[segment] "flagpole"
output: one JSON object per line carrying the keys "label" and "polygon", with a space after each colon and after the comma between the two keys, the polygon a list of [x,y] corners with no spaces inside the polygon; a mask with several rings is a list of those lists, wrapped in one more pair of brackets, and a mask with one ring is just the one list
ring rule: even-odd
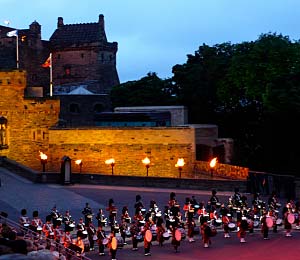
{"label": "flagpole", "polygon": [[53,87],[52,84],[53,86],[52,77],[52,53],[50,53],[50,97],[52,97],[53,93]]}
{"label": "flagpole", "polygon": [[17,69],[19,69],[19,48],[18,45],[19,47],[18,40],[18,34],[17,32],[16,39],[16,61]]}

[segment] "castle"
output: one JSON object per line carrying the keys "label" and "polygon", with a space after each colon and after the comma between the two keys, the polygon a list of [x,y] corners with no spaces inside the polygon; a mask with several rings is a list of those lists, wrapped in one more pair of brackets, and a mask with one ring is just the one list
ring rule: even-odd
{"label": "castle", "polygon": [[[20,57],[20,69],[15,69],[15,40],[5,35],[14,28],[0,26],[0,156],[5,156],[37,171],[41,171],[40,151],[48,156],[46,167],[46,172],[59,172],[62,157],[67,156],[72,159],[72,170],[79,173],[79,166],[74,163],[77,158],[82,160],[82,171],[87,173],[110,174],[111,168],[103,162],[113,157],[115,161],[115,174],[141,176],[145,176],[145,166],[141,161],[147,156],[150,160],[149,176],[170,177],[178,177],[178,170],[175,166],[179,158],[183,158],[185,162],[182,172],[182,177],[192,177],[196,160],[208,160],[217,153],[222,162],[230,163],[232,147],[232,140],[218,138],[218,128],[214,125],[188,125],[184,107],[158,107],[116,108],[116,112],[130,112],[138,113],[148,111],[150,116],[159,120],[159,114],[168,118],[169,125],[159,122],[159,126],[146,125],[142,126],[127,125],[109,126],[95,126],[95,115],[111,110],[109,94],[112,87],[119,83],[116,67],[117,42],[107,42],[104,26],[104,18],[101,14],[97,23],[65,25],[62,17],[58,18],[57,28],[48,42],[41,40],[41,27],[35,20],[27,30],[19,30],[19,39],[22,50]],[[53,87],[53,96],[49,96],[49,70],[41,67],[51,51],[52,55]],[[103,117],[99,117],[103,124]]]}

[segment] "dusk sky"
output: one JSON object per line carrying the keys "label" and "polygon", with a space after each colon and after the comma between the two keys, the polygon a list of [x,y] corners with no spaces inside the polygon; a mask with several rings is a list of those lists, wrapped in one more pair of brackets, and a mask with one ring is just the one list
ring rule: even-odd
{"label": "dusk sky", "polygon": [[63,17],[65,24],[85,23],[98,22],[98,14],[104,14],[106,34],[109,42],[117,41],[119,47],[117,55],[117,69],[121,83],[131,80],[137,80],[145,76],[149,72],[156,72],[161,79],[172,77],[172,67],[177,64],[182,64],[186,62],[188,54],[193,54],[204,43],[210,46],[224,42],[239,43],[245,41],[256,40],[260,34],[271,32],[289,36],[291,40],[299,40],[300,30],[300,0],[294,0],[84,0],[4,0],[0,0],[0,17],[1,25],[5,25],[4,20],[10,20],[9,26],[18,29],[28,29],[30,24],[36,20],[42,27],[42,39],[48,40],[57,27],[57,17]]}

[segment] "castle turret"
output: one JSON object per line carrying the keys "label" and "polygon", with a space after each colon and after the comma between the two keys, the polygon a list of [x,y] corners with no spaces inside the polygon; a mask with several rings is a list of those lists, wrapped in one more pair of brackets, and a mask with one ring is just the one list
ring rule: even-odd
{"label": "castle turret", "polygon": [[63,18],[64,17],[58,17],[57,28],[59,28],[64,25]]}

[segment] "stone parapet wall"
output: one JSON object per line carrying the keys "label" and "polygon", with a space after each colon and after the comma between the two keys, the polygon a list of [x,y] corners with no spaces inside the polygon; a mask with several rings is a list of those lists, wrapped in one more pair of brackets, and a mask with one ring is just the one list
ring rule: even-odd
{"label": "stone parapet wall", "polygon": [[197,175],[197,171],[199,173],[204,172],[212,174],[215,177],[227,177],[231,179],[233,179],[246,180],[248,177],[249,169],[243,167],[226,164],[217,163],[214,169],[213,167],[213,170],[210,166],[210,162],[202,161],[195,161],[194,166],[194,174]]}

